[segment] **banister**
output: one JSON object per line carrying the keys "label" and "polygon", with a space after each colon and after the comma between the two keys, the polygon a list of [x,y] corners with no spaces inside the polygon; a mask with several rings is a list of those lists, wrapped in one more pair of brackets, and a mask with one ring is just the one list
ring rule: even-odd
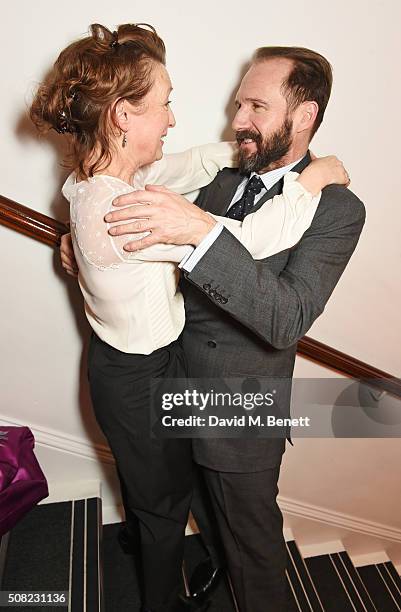
{"label": "banister", "polygon": [[[401,380],[391,375],[357,359],[309,337],[305,336],[298,343],[297,351],[300,355],[339,372],[344,375],[367,382],[381,390],[401,398]],[[68,225],[20,204],[0,195],[0,224],[4,225],[39,241],[54,247],[60,245],[61,236],[69,231]]]}
{"label": "banister", "polygon": [[384,371],[378,369],[349,355],[322,343],[307,336],[305,336],[298,342],[297,353],[303,356],[348,376],[358,379],[372,385],[381,390],[401,398],[401,380]]}
{"label": "banister", "polygon": [[15,202],[10,199],[0,195],[0,223],[18,232],[29,236],[51,246],[60,246],[61,236],[70,230],[67,225],[39,212]]}

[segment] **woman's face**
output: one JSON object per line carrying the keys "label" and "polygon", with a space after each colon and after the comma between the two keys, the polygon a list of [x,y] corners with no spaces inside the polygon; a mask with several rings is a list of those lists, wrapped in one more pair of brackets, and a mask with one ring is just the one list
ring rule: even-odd
{"label": "woman's face", "polygon": [[128,104],[126,108],[129,116],[129,126],[126,134],[127,140],[127,152],[138,168],[162,158],[163,139],[167,134],[169,128],[175,126],[175,119],[170,107],[169,99],[172,89],[170,78],[166,69],[162,64],[156,64],[153,70],[154,84],[143,100],[143,103],[139,109]]}

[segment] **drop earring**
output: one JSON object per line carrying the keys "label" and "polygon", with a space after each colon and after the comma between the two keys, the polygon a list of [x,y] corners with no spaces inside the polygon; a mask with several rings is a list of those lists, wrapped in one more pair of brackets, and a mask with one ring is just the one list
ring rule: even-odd
{"label": "drop earring", "polygon": [[127,139],[126,132],[124,132],[122,142],[122,148],[125,148],[127,144]]}

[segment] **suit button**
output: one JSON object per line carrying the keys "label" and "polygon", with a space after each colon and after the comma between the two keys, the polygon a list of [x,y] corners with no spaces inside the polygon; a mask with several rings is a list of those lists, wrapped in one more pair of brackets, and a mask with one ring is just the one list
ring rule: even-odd
{"label": "suit button", "polygon": [[210,348],[215,348],[217,347],[217,343],[213,340],[209,340],[208,343],[207,343]]}
{"label": "suit button", "polygon": [[205,291],[209,291],[211,289],[211,285],[210,284],[206,284],[206,282],[203,286],[203,288]]}

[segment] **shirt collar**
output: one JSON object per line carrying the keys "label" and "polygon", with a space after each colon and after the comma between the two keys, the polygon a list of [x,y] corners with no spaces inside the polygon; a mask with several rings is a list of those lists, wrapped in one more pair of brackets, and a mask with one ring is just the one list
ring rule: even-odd
{"label": "shirt collar", "polygon": [[250,178],[255,175],[259,177],[262,181],[266,189],[266,190],[270,190],[273,186],[275,184],[288,172],[301,161],[301,158],[283,167],[278,168],[259,175],[252,171]]}

